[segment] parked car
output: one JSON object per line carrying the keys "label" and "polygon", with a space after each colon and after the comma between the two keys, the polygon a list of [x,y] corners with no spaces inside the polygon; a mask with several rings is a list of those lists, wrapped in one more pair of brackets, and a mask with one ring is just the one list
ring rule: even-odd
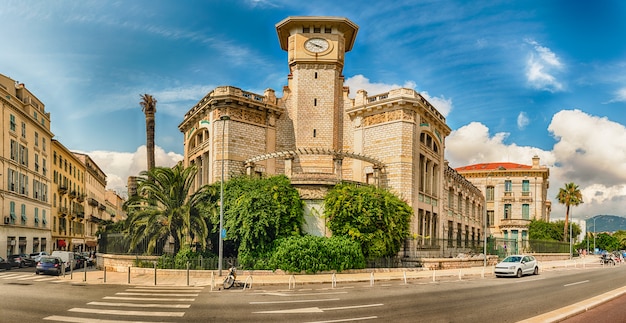
{"label": "parked car", "polygon": [[11,270],[12,266],[10,262],[9,261],[4,259],[5,258],[0,257],[0,269]]}
{"label": "parked car", "polygon": [[46,252],[45,251],[41,251],[41,252],[32,253],[30,254],[30,258],[34,260],[36,262],[34,263],[39,262],[39,261],[42,256],[46,256],[50,255]]}
{"label": "parked car", "polygon": [[37,264],[35,273],[38,275],[42,273],[49,274],[60,275],[62,271],[63,262],[61,258],[57,257],[47,256],[42,256]]}
{"label": "parked car", "polygon": [[495,267],[494,273],[496,277],[511,276],[520,278],[524,275],[531,275],[529,274],[537,275],[539,272],[538,262],[533,256],[529,255],[512,255],[505,258],[502,262],[498,263]]}
{"label": "parked car", "polygon": [[16,267],[20,268],[25,267],[25,263],[22,260],[22,256],[18,254],[12,254],[14,255],[9,255],[7,260],[11,263],[12,267]]}
{"label": "parked car", "polygon": [[61,251],[57,250],[52,252],[51,256],[55,257],[59,257],[61,259],[65,266],[65,271],[69,271],[71,269],[71,265],[74,261],[75,257],[74,252],[66,251]]}
{"label": "parked car", "polygon": [[22,267],[35,267],[36,263],[30,256],[29,254],[19,254],[22,263]]}

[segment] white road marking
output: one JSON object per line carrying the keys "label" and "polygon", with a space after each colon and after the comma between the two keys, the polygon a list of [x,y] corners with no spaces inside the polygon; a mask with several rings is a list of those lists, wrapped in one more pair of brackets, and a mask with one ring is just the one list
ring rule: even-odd
{"label": "white road marking", "polygon": [[97,314],[118,315],[141,316],[155,316],[164,317],[162,316],[171,317],[181,317],[186,313],[182,312],[160,312],[138,311],[134,311],[112,310],[106,310],[83,308],[72,308],[67,311],[72,312],[86,313]]}
{"label": "white road marking", "polygon": [[[44,320],[59,321],[63,322],[80,323],[156,323],[158,322],[138,321],[130,321],[110,320],[106,320],[90,318],[82,318],[78,317],[62,316],[55,315],[53,316],[45,317]],[[160,322],[163,323],[165,322]]]}
{"label": "white road marking", "polygon": [[586,280],[578,282],[562,285],[565,287],[573,286],[576,285],[586,283],[590,282],[588,281],[590,280]]}
{"label": "white road marking", "polygon": [[345,291],[340,291],[336,292],[316,293],[301,293],[303,294],[297,293],[276,293],[278,292],[261,293],[263,294],[271,296],[281,296],[285,297],[302,296],[308,296],[327,295],[346,294],[349,292]]}
{"label": "white road marking", "polygon": [[332,301],[336,301],[341,300],[338,298],[333,298],[329,299],[320,299],[300,300],[279,301],[268,301],[250,302],[249,304],[253,305],[266,304],[278,304],[295,303],[316,302]]}
{"label": "white road marking", "polygon": [[379,317],[375,316],[371,316],[369,317],[364,317],[354,318],[342,319],[334,320],[320,321],[306,322],[309,323],[331,323],[342,322],[359,321],[372,319],[376,319]]}
{"label": "white road marking", "polygon": [[87,303],[87,305],[104,306],[130,307],[134,307],[157,308],[190,308],[191,305],[187,304],[153,304],[131,303],[121,303],[99,302],[94,302],[96,301]]}
{"label": "white road marking", "polygon": [[312,307],[295,309],[283,310],[266,311],[252,312],[258,314],[287,314],[310,313],[322,313],[326,311],[339,310],[351,309],[371,307],[382,306],[385,304],[368,304],[366,305],[346,306],[342,307],[326,308]]}
{"label": "white road marking", "polygon": [[143,293],[119,292],[115,294],[117,295],[121,295],[138,296],[156,296],[160,295],[167,296],[197,296],[200,294],[191,294],[187,293],[183,294],[172,294],[152,293]]}
{"label": "white road marking", "polygon": [[152,298],[132,297],[126,297],[106,296],[102,298],[104,299],[108,299],[125,300],[134,300],[155,301],[186,301],[191,302],[195,301],[195,298]]}

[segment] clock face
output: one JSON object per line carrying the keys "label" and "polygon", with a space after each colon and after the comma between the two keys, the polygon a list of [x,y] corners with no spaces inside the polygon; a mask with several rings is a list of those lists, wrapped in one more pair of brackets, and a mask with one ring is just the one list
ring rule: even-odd
{"label": "clock face", "polygon": [[329,48],[329,44],[325,39],[319,38],[312,38],[308,40],[307,40],[304,45],[305,49],[311,52],[318,53],[324,52],[325,51]]}

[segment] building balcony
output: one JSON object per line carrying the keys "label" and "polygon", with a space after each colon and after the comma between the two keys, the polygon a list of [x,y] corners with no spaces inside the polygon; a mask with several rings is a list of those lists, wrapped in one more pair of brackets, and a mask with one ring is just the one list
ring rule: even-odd
{"label": "building balcony", "polygon": [[92,198],[89,198],[88,200],[88,204],[91,206],[96,207],[100,204],[99,203],[96,199]]}
{"label": "building balcony", "polygon": [[106,210],[106,205],[102,204],[99,204],[99,205],[98,209],[104,211],[102,210]]}
{"label": "building balcony", "polygon": [[78,195],[78,193],[77,192],[73,190],[74,191],[70,191],[68,197],[71,199],[73,199],[77,197]]}
{"label": "building balcony", "polygon": [[518,219],[502,218],[504,219],[500,219],[499,227],[502,228],[527,228],[532,220],[526,219]]}
{"label": "building balcony", "polygon": [[521,202],[532,202],[533,200],[533,198],[531,192],[521,192],[520,201]]}
{"label": "building balcony", "polygon": [[58,207],[57,211],[59,216],[64,217],[68,214],[68,208],[66,207]]}
{"label": "building balcony", "polygon": [[509,191],[506,191],[502,197],[502,202],[513,202],[515,201],[515,197],[513,192]]}
{"label": "building balcony", "polygon": [[78,196],[76,198],[79,203],[80,203],[84,202],[85,198],[85,194],[78,194]]}
{"label": "building balcony", "polygon": [[67,193],[68,189],[66,185],[59,185],[58,187],[58,191],[60,195],[63,195]]}

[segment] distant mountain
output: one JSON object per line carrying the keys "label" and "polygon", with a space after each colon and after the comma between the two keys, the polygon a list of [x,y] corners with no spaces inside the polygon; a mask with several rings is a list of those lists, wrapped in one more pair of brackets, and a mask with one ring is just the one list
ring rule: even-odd
{"label": "distant mountain", "polygon": [[[592,218],[586,220],[587,232],[613,232],[621,230],[626,230],[626,218],[624,217],[612,215],[597,215]],[[594,218],[595,220],[595,230],[594,227]]]}

